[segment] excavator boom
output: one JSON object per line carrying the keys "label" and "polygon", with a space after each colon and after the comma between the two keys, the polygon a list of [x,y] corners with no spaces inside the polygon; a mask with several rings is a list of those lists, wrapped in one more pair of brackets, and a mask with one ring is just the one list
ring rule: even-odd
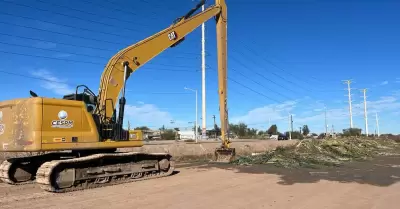
{"label": "excavator boom", "polygon": [[187,19],[184,19],[157,33],[135,44],[123,49],[116,54],[109,60],[101,77],[98,100],[99,100],[98,110],[101,115],[101,120],[108,121],[113,117],[116,102],[124,84],[124,66],[128,64],[128,71],[126,76],[128,79],[131,73],[132,73],[162,52],[168,48],[175,45],[191,32],[204,22],[220,13],[221,9],[220,5],[216,5],[206,9],[205,11]]}

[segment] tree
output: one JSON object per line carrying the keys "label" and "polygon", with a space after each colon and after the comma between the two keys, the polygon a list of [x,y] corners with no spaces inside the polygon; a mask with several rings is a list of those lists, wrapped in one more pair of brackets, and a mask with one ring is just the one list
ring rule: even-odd
{"label": "tree", "polygon": [[238,126],[238,131],[237,135],[240,137],[246,136],[247,132],[247,125],[244,123],[239,123]]}
{"label": "tree", "polygon": [[352,136],[361,136],[361,134],[362,130],[358,128],[350,128],[346,129],[343,129],[343,136],[347,136],[345,137]]}
{"label": "tree", "polygon": [[214,127],[214,129],[217,133],[221,131],[217,124],[215,124]]}
{"label": "tree", "polygon": [[277,135],[278,131],[277,125],[275,124],[271,125],[271,126],[267,131],[268,134],[271,135]]}
{"label": "tree", "polygon": [[252,137],[257,135],[257,131],[259,130],[253,128],[249,129],[251,128],[247,128],[247,130],[245,134],[247,136],[248,136]]}
{"label": "tree", "polygon": [[[302,134],[298,131],[294,131],[292,132],[291,133],[291,138],[293,139],[297,139],[302,140],[304,138]],[[285,134],[288,138],[289,136],[289,132],[286,132]]]}
{"label": "tree", "polygon": [[248,128],[247,124],[241,122],[238,124],[229,124],[229,131],[235,135],[236,135],[240,137],[252,137],[257,135],[258,130],[254,128]]}
{"label": "tree", "polygon": [[304,125],[302,129],[303,135],[306,136],[310,133],[310,131],[307,125]]}
{"label": "tree", "polygon": [[166,129],[168,130],[164,130],[162,134],[161,132],[161,135],[162,139],[167,140],[175,140],[176,135],[174,131],[171,129]]}
{"label": "tree", "polygon": [[181,130],[178,128],[174,128],[174,130],[178,132],[179,131]]}
{"label": "tree", "polygon": [[134,128],[134,130],[151,130],[146,126],[142,126]]}
{"label": "tree", "polygon": [[265,132],[261,130],[258,132],[259,137],[260,136],[261,136],[265,134]]}

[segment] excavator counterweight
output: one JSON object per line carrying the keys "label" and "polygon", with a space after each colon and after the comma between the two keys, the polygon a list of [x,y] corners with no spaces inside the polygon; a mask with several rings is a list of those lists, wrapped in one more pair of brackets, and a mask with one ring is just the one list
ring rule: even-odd
{"label": "excavator counterweight", "polygon": [[[196,7],[183,16],[175,20],[173,24],[163,30],[117,52],[108,62],[101,76],[98,95],[84,85],[77,86],[75,92],[58,99],[39,96],[30,90],[31,98],[24,98],[5,101],[0,101],[0,152],[33,152],[37,154],[31,156],[8,158],[0,164],[0,178],[3,182],[14,185],[37,182],[44,190],[51,192],[66,192],[96,187],[154,178],[164,177],[172,174],[176,166],[172,155],[165,153],[117,152],[118,148],[139,147],[143,146],[143,134],[137,130],[127,130],[123,129],[124,119],[124,108],[126,103],[125,90],[127,80],[133,72],[170,47],[176,47],[181,44],[186,36],[203,23],[214,17],[217,23],[218,71],[218,87],[220,111],[222,146],[216,149],[216,161],[223,162],[228,162],[235,156],[235,149],[231,148],[228,134],[227,93],[227,55],[226,46],[227,8],[224,0],[216,0],[216,3],[198,14],[193,14],[206,2],[202,0]],[[118,115],[116,108],[119,103]]]}

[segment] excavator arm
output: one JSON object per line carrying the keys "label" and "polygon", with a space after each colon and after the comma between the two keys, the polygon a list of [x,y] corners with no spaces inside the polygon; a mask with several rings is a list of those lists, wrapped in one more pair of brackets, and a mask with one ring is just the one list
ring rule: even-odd
{"label": "excavator arm", "polygon": [[[120,107],[125,105],[125,101],[124,94],[126,81],[132,73],[162,52],[170,47],[174,47],[184,40],[184,37],[190,33],[199,26],[211,18],[215,17],[217,24],[218,67],[218,74],[219,96],[222,144],[221,151],[228,151],[228,153],[233,153],[229,148],[228,130],[227,103],[226,97],[227,89],[226,83],[227,73],[226,66],[227,52],[226,48],[227,12],[225,0],[216,0],[215,5],[209,7],[202,12],[192,16],[192,14],[204,4],[206,0],[202,0],[198,5],[184,16],[178,19],[169,27],[133,45],[127,47],[123,49],[116,54],[109,60],[101,77],[97,106],[95,111],[99,117],[102,124],[106,124],[115,123],[116,113],[116,103],[122,90],[123,95],[120,101]],[[118,121],[122,128],[123,109],[120,108],[120,113],[118,117]]]}

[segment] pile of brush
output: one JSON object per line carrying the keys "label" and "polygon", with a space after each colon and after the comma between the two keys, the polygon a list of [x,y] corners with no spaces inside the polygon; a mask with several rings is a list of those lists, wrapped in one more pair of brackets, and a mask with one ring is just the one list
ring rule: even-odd
{"label": "pile of brush", "polygon": [[364,160],[374,156],[391,153],[400,148],[400,144],[393,140],[385,139],[357,138],[346,138],[342,139],[310,140],[304,140],[292,146],[278,147],[274,150],[252,156],[243,156],[239,157],[231,163],[238,165],[265,164],[273,164],[277,166],[290,168],[303,167],[315,168],[325,166],[336,166],[341,164],[344,162],[354,160]]}

